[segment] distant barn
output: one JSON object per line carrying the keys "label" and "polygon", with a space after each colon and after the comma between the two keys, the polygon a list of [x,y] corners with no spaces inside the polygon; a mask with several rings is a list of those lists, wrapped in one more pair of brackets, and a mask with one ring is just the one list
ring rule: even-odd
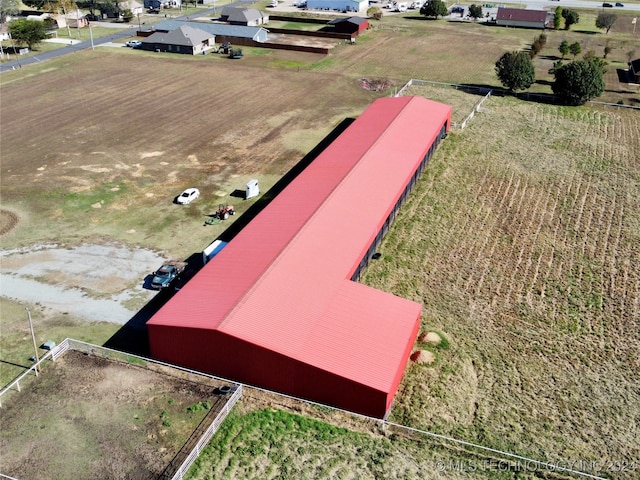
{"label": "distant barn", "polygon": [[543,10],[534,10],[511,8],[505,8],[499,7],[496,16],[496,24],[501,26],[527,28],[534,28],[543,29],[548,27],[553,24],[553,20],[554,14]]}
{"label": "distant barn", "polygon": [[367,19],[356,16],[351,17],[334,19],[329,22],[328,21],[328,25],[333,25],[336,32],[340,33],[355,34],[360,34],[368,28],[369,24]]}
{"label": "distant barn", "polygon": [[450,125],[451,107],[418,97],[379,98],[234,237],[201,271],[147,322],[151,351],[154,358],[268,389],[380,418],[388,415],[420,327],[421,304],[357,283],[362,271],[376,254],[380,243]]}

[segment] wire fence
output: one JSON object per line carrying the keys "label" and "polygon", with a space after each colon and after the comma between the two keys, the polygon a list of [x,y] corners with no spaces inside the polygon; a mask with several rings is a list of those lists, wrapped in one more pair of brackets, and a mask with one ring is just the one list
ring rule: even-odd
{"label": "wire fence", "polygon": [[[464,120],[460,123],[452,122],[452,128],[460,130],[464,129],[474,116],[481,111],[482,104],[492,95],[504,95],[508,93],[505,89],[450,83],[415,79],[411,79],[392,96],[397,97],[404,96],[409,88],[413,86],[431,86],[451,88],[477,94],[485,95],[473,108]],[[544,93],[522,92],[516,96],[524,100],[545,103],[557,103],[559,100],[556,95]],[[633,110],[640,110],[640,106],[628,105],[620,103],[609,103],[605,102],[589,101],[588,105],[595,107],[632,109]]]}
{"label": "wire fence", "polygon": [[[115,361],[133,364],[158,372],[201,383],[225,382],[233,384],[229,396],[219,409],[213,408],[210,413],[206,416],[171,462],[157,478],[164,480],[181,480],[206,446],[241,396],[253,397],[252,392],[261,392],[271,397],[274,405],[289,408],[288,402],[299,402],[316,408],[328,416],[327,421],[331,421],[332,415],[357,419],[359,424],[386,434],[396,434],[413,441],[419,441],[426,438],[438,441],[440,445],[458,449],[458,459],[470,455],[482,459],[485,463],[479,466],[474,464],[473,468],[485,467],[505,471],[521,471],[539,473],[562,473],[577,477],[604,480],[608,479],[575,468],[576,463],[571,461],[547,462],[500,450],[448,436],[395,423],[383,419],[371,417],[324,405],[311,401],[251,386],[230,382],[226,379],[205,374],[200,372],[129,354],[71,339],[66,339],[50,351],[38,362],[41,367],[59,358],[69,349],[75,350]],[[441,471],[457,467],[465,468],[465,463],[456,463],[436,462],[435,468]],[[0,396],[17,384],[17,378],[0,392]],[[23,379],[37,366],[35,365],[19,377]]]}
{"label": "wire fence", "polygon": [[493,89],[486,87],[464,85],[415,79],[411,79],[393,95],[399,97],[405,95],[408,89],[413,86],[433,86],[442,87],[471,92],[475,94],[480,94],[484,95],[480,101],[476,103],[465,119],[461,123],[453,122],[451,124],[451,128],[460,130],[464,129],[473,118],[475,114],[480,112],[483,104],[493,93]]}
{"label": "wire fence", "polygon": [[[0,391],[0,402],[4,395],[12,391],[21,391],[20,383],[33,374],[37,375],[46,366],[62,357],[68,350],[72,350],[91,355],[97,356],[111,361],[133,365],[159,373],[176,377],[196,383],[214,386],[219,383],[232,384],[229,388],[229,395],[219,397],[207,414],[166,468],[159,476],[154,475],[150,477],[165,480],[181,480],[213,436],[243,394],[243,386],[224,379],[185,368],[175,366],[154,360],[67,338],[47,352],[40,360],[16,378]],[[0,478],[11,478],[0,473]]]}

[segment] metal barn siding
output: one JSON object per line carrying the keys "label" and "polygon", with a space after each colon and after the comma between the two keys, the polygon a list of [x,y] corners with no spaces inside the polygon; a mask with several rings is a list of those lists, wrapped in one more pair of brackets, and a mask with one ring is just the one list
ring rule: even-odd
{"label": "metal barn siding", "polygon": [[147,323],[153,357],[293,395],[378,417],[386,415],[394,398],[419,327],[421,305],[352,281],[380,241],[450,123],[451,107],[417,97],[379,98],[328,147]]}

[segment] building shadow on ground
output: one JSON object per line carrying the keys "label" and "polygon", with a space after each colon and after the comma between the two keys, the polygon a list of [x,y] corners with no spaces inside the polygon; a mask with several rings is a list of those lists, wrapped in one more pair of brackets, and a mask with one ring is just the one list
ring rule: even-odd
{"label": "building shadow on ground", "polygon": [[[105,342],[103,346],[111,349],[150,358],[151,354],[146,323],[177,293],[173,284],[168,288],[162,290],[139,311],[109,339]],[[349,118],[344,120],[304,157],[272,187],[260,197],[234,222],[219,236],[218,240],[229,242],[279,194],[331,144],[347,127],[353,123],[354,119]],[[204,266],[202,251],[191,254],[185,261],[187,265],[184,271],[189,271],[192,277]],[[235,190],[232,194],[245,198],[245,192],[241,190]],[[145,280],[145,286],[151,281],[148,276]]]}

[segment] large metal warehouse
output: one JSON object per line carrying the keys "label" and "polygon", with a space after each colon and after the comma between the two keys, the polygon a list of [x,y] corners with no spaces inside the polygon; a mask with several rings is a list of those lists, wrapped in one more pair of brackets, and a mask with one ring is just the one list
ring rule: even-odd
{"label": "large metal warehouse", "polygon": [[199,273],[147,322],[152,357],[157,359],[272,390],[380,418],[385,417],[391,407],[419,329],[422,305],[357,283],[361,270],[366,266],[438,144],[449,128],[451,107],[419,97],[379,98],[364,112],[251,221]]}

